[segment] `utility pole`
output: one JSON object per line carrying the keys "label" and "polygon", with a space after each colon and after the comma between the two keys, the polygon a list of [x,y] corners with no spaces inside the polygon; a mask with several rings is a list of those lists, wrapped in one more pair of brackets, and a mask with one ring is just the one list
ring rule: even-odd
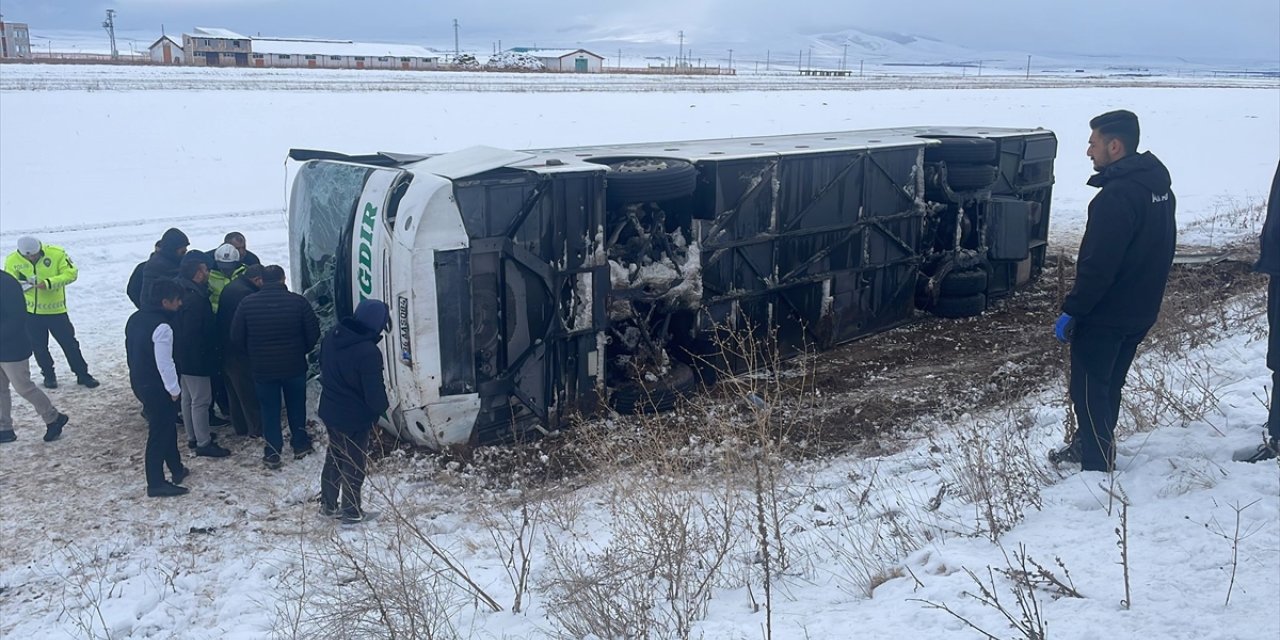
{"label": "utility pole", "polygon": [[117,48],[114,30],[114,16],[117,12],[113,9],[106,9],[106,19],[103,21],[102,25],[109,35],[110,43],[111,56],[113,60],[117,60],[119,56]]}
{"label": "utility pole", "polygon": [[728,63],[728,67],[729,69],[733,69],[733,49],[731,48],[727,50],[729,54]]}
{"label": "utility pole", "polygon": [[1031,63],[1031,60],[1032,56],[1028,54],[1027,58],[1026,77],[1026,79],[1029,79]]}
{"label": "utility pole", "polygon": [[812,51],[813,47],[811,45],[808,50],[808,68],[813,69],[812,56]]}
{"label": "utility pole", "polygon": [[771,59],[771,51],[767,49],[766,54],[766,71],[770,71]]}
{"label": "utility pole", "polygon": [[982,74],[983,64],[983,60],[980,59],[978,62],[978,75],[980,78]]}
{"label": "utility pole", "polygon": [[844,43],[841,61],[840,70],[843,71],[846,69],[846,63],[847,57],[848,43]]}
{"label": "utility pole", "polygon": [[863,69],[864,61],[860,59],[859,72],[859,78],[863,77]]}
{"label": "utility pole", "polygon": [[797,67],[798,71],[803,71],[804,53],[803,48],[798,54],[798,60]]}
{"label": "utility pole", "polygon": [[678,31],[679,43],[679,54],[677,60],[677,67],[682,66],[683,62],[684,54],[683,47],[684,39],[684,35],[683,30]]}
{"label": "utility pole", "polygon": [[453,21],[453,27],[455,38],[455,63],[460,56],[459,37],[459,23],[456,17]]}

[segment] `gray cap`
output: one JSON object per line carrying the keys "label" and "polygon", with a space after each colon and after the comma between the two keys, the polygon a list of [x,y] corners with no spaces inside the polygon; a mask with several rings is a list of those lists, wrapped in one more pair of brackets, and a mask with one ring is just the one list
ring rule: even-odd
{"label": "gray cap", "polygon": [[17,251],[24,256],[29,256],[39,253],[42,249],[42,245],[40,241],[33,237],[29,236],[22,236],[17,241]]}

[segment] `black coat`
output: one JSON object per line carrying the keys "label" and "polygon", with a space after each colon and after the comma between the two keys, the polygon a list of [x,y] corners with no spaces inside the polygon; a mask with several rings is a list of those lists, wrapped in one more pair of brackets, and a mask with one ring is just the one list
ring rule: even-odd
{"label": "black coat", "polygon": [[250,295],[260,290],[250,279],[241,276],[228,283],[221,293],[216,318],[218,332],[226,353],[233,353],[231,338],[234,316],[242,301]]}
{"label": "black coat", "polygon": [[178,279],[179,284],[183,287],[182,305],[174,320],[174,359],[178,374],[209,377],[215,375],[221,368],[221,352],[215,319],[206,284],[196,284],[190,280]]}
{"label": "black coat", "polygon": [[142,300],[144,273],[148,260],[138,263],[132,273],[127,284],[126,291],[128,297],[132,301],[136,308],[140,309],[142,305]]}
{"label": "black coat", "polygon": [[1089,185],[1102,188],[1089,205],[1086,229],[1080,248],[1075,285],[1062,304],[1062,310],[1082,322],[1131,330],[1144,330],[1154,324],[1160,309],[1176,245],[1175,199],[1168,170],[1153,154],[1147,152],[1139,155],[1128,156],[1106,167],[1089,179]]}
{"label": "black coat", "polygon": [[156,363],[152,337],[157,327],[162,324],[172,324],[172,314],[154,306],[144,305],[143,309],[132,314],[127,321],[125,331],[125,344],[131,387],[140,398],[159,393],[168,395]]}
{"label": "black coat", "polygon": [[1266,215],[1260,240],[1260,256],[1254,270],[1274,276],[1280,276],[1280,164],[1278,164],[1276,173],[1271,186]]}
{"label": "black coat", "polygon": [[158,251],[152,254],[143,267],[140,294],[140,300],[145,301],[149,293],[151,284],[160,280],[171,280],[177,278],[181,259],[173,249],[167,253]]}
{"label": "black coat", "polygon": [[316,345],[320,333],[318,320],[311,306],[303,296],[288,291],[283,283],[266,283],[258,292],[248,296],[241,301],[233,319],[232,332],[232,347],[247,352],[253,377],[259,380],[282,379],[305,375],[307,368],[306,356]]}
{"label": "black coat", "polygon": [[27,315],[25,298],[21,283],[7,271],[0,270],[0,362],[15,362],[26,361],[32,354],[32,348],[26,329]]}
{"label": "black coat", "polygon": [[318,415],[328,427],[344,433],[353,433],[370,428],[389,407],[383,376],[383,358],[377,344],[383,334],[379,331],[371,330],[349,317],[325,335],[320,351],[322,391],[319,404]]}

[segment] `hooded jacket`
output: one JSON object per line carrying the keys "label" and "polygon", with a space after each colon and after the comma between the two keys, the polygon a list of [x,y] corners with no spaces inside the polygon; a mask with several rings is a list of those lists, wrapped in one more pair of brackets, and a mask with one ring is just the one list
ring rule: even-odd
{"label": "hooded jacket", "polygon": [[177,371],[181,375],[208,377],[215,375],[221,366],[220,342],[206,284],[198,284],[188,279],[179,279],[178,283],[183,287],[182,307],[175,315],[173,324],[174,338],[173,356]]}
{"label": "hooded jacket", "polygon": [[143,267],[140,295],[140,300],[147,299],[151,284],[157,281],[167,279],[173,279],[177,277],[182,256],[179,252],[187,247],[189,243],[187,236],[181,231],[175,228],[171,228],[166,231],[157,245],[157,249],[147,261]]}
{"label": "hooded jacket", "polygon": [[288,291],[283,282],[263,283],[261,290],[245,298],[236,310],[232,326],[232,348],[247,352],[254,380],[276,380],[305,375],[307,371],[307,355],[314,347],[320,336],[318,320],[308,301],[303,296]]}
{"label": "hooded jacket", "polygon": [[1260,254],[1259,259],[1255,266],[1256,271],[1268,274],[1273,277],[1280,276],[1280,164],[1278,164],[1276,173],[1272,183],[1267,207],[1267,211],[1260,239]]}
{"label": "hooded jacket", "polygon": [[57,315],[67,313],[65,287],[77,280],[78,270],[61,247],[45,244],[40,247],[43,255],[34,263],[16,251],[9,255],[5,264],[5,270],[21,283],[42,283],[45,288],[34,286],[25,287],[26,308],[28,313],[39,315]]}
{"label": "hooded jacket", "polygon": [[1125,157],[1105,167],[1089,179],[1088,184],[1102,189],[1090,203],[1085,233],[1080,246],[1075,283],[1061,309],[1081,322],[1129,330],[1145,330],[1154,324],[1160,309],[1176,245],[1175,199],[1168,170],[1152,153],[1147,152]]}
{"label": "hooded jacket", "polygon": [[17,362],[26,361],[32,354],[32,348],[26,329],[27,316],[26,303],[21,285],[8,271],[0,271],[0,362]]}
{"label": "hooded jacket", "polygon": [[389,407],[383,375],[383,356],[377,345],[388,318],[388,311],[385,304],[377,300],[365,300],[360,303],[355,316],[345,319],[327,333],[322,342],[320,354],[322,391],[317,414],[329,428],[348,434],[371,428],[376,421]]}

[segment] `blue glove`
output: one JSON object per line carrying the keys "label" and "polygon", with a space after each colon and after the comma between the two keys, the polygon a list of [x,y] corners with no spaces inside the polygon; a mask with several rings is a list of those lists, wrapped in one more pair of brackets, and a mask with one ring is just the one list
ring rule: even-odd
{"label": "blue glove", "polygon": [[1057,340],[1063,343],[1069,343],[1073,336],[1075,328],[1075,320],[1071,315],[1064,313],[1057,319],[1054,329],[1054,334]]}

